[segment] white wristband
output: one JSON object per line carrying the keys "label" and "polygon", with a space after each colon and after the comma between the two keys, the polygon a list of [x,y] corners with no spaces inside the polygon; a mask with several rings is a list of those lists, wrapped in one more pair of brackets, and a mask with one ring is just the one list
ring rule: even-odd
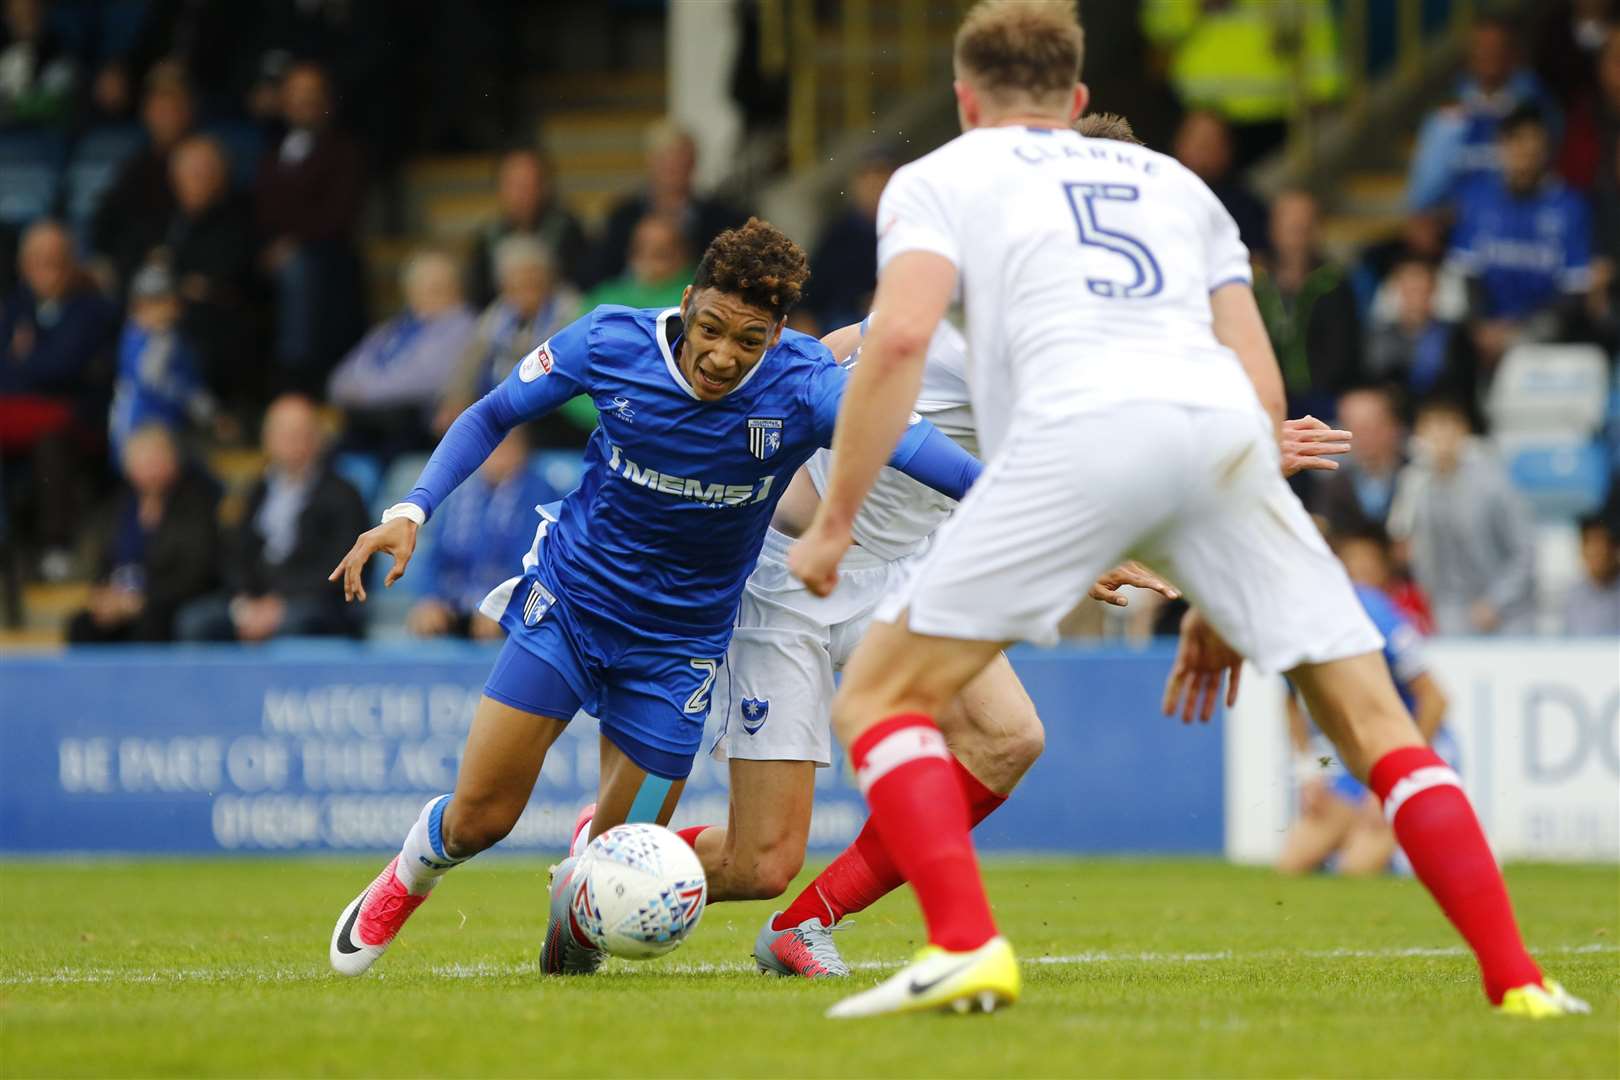
{"label": "white wristband", "polygon": [[397,518],[405,518],[410,520],[419,527],[425,524],[426,516],[422,508],[412,502],[401,502],[395,504],[384,511],[380,519],[382,524],[386,524]]}

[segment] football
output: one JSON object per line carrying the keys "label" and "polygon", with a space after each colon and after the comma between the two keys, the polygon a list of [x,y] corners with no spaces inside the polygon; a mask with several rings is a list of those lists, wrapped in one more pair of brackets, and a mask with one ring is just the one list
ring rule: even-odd
{"label": "football", "polygon": [[659,957],[675,949],[698,924],[706,902],[707,881],[695,851],[671,831],[655,824],[637,823],[612,827],[589,844],[574,872],[575,890],[570,902],[575,919],[589,938],[608,955],[638,960]]}

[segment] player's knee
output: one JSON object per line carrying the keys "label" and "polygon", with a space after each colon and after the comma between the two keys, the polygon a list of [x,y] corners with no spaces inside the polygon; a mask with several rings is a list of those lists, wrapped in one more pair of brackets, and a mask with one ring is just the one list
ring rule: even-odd
{"label": "player's knee", "polygon": [[1019,778],[1043,755],[1045,744],[1045,734],[1043,726],[1032,710],[1027,722],[1009,734],[1006,741],[1005,758],[1010,769],[1015,771]]}
{"label": "player's knee", "polygon": [[785,893],[802,868],[805,855],[802,843],[796,843],[784,837],[738,860],[746,869],[737,884],[747,899],[762,900],[774,899]]}
{"label": "player's knee", "polygon": [[447,810],[444,821],[444,841],[447,853],[455,858],[465,858],[488,849],[506,837],[514,826],[522,808],[518,807],[516,812],[505,802],[497,800],[467,800],[454,802]]}

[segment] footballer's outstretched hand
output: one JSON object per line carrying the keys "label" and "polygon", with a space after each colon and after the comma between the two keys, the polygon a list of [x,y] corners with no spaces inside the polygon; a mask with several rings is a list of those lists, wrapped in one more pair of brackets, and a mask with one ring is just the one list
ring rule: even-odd
{"label": "footballer's outstretched hand", "polygon": [[413,554],[419,526],[407,517],[396,517],[361,534],[327,580],[335,582],[341,579],[346,603],[356,599],[364,602],[367,598],[363,583],[364,568],[372,555],[381,552],[392,556],[394,562],[385,579],[384,586],[389,587],[403,575]]}
{"label": "footballer's outstretched hand", "polygon": [[838,583],[838,565],[852,542],[850,531],[830,525],[822,513],[818,512],[808,529],[791,547],[788,554],[788,563],[790,570],[814,596],[828,596]]}
{"label": "footballer's outstretched hand", "polygon": [[1181,595],[1177,588],[1137,561],[1131,560],[1105,573],[1091,588],[1089,594],[1090,598],[1113,606],[1128,607],[1129,600],[1127,595],[1118,590],[1127,585],[1151,590],[1170,600],[1178,599]]}
{"label": "footballer's outstretched hand", "polygon": [[1338,470],[1339,464],[1331,458],[1348,453],[1351,449],[1352,432],[1334,429],[1317,418],[1307,416],[1302,418],[1283,421],[1280,443],[1283,476],[1288,477],[1305,470]]}
{"label": "footballer's outstretched hand", "polygon": [[1243,659],[1203,618],[1197,609],[1191,609],[1182,620],[1178,652],[1164,691],[1162,706],[1165,716],[1180,712],[1183,723],[1191,723],[1195,717],[1205,724],[1210,721],[1221,693],[1223,678],[1226,682],[1225,700],[1229,709],[1236,701]]}

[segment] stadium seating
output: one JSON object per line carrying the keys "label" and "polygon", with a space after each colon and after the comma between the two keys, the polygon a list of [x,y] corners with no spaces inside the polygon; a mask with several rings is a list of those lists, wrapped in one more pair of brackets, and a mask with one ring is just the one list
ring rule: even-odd
{"label": "stadium seating", "polygon": [[20,227],[51,212],[55,206],[67,150],[66,139],[54,132],[28,130],[0,131],[0,174],[5,177],[0,186],[0,226]]}
{"label": "stadium seating", "polygon": [[[400,640],[407,636],[404,626],[405,616],[417,597],[414,580],[409,574],[390,588],[381,588],[389,562],[386,557],[374,560],[368,572],[366,613],[367,635],[374,640]],[[402,500],[412,489],[429,456],[422,454],[411,454],[397,457],[381,474],[368,501],[373,509],[373,520],[377,519],[386,508]],[[413,559],[422,560],[434,542],[436,531],[431,524],[419,532]],[[344,466],[335,462],[340,471]]]}
{"label": "stadium seating", "polygon": [[1594,441],[1581,442],[1558,440],[1538,443],[1521,443],[1508,459],[1509,471],[1515,485],[1530,502],[1540,518],[1546,519],[1577,517],[1591,512],[1601,504],[1607,491],[1610,467],[1603,445]]}
{"label": "stadium seating", "polygon": [[333,468],[355,487],[364,502],[371,505],[382,482],[382,466],[380,460],[374,455],[356,452],[345,452],[334,455]]}
{"label": "stadium seating", "polygon": [[74,146],[65,174],[64,210],[68,220],[76,230],[83,231],[107,187],[113,182],[122,163],[140,148],[146,138],[138,126],[119,126],[92,130],[80,138]]}
{"label": "stadium seating", "polygon": [[1607,362],[1602,350],[1592,345],[1529,345],[1512,348],[1504,357],[1489,392],[1487,407],[1493,431],[1501,442],[1528,436],[1556,436],[1579,439],[1592,435],[1603,421],[1607,399]]}

